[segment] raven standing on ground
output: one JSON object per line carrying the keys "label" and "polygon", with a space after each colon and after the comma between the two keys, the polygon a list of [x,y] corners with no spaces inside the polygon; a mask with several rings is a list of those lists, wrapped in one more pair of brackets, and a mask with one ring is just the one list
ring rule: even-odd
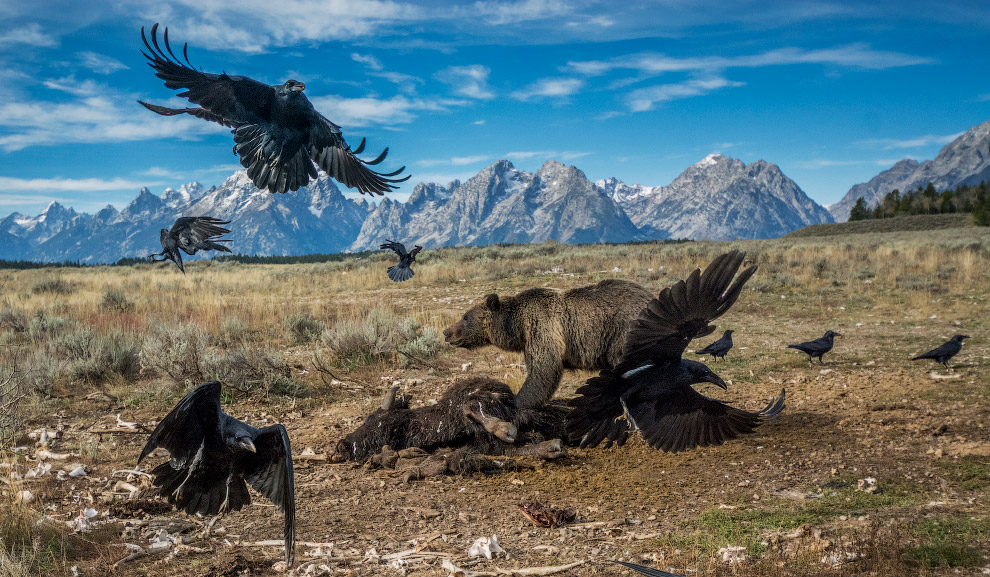
{"label": "raven standing on ground", "polygon": [[379,164],[387,154],[387,148],[374,160],[363,160],[355,156],[364,151],[365,141],[352,151],[343,138],[340,127],[318,113],[303,93],[304,83],[289,79],[282,85],[270,86],[246,77],[207,73],[194,69],[188,59],[187,44],[183,46],[183,64],[170,48],[167,27],[164,34],[164,51],[157,41],[157,23],[151,28],[152,44],[148,42],[142,26],[142,38],[149,53],[142,52],[167,88],[186,91],[177,94],[200,107],[173,109],[138,101],[145,107],[159,114],[169,116],[185,113],[232,128],[235,143],[234,150],[257,188],[283,193],[296,190],[318,176],[317,166],[334,179],[363,193],[382,194],[409,178],[394,179],[405,167],[389,173],[377,173],[366,166]]}
{"label": "raven standing on ground", "polygon": [[963,340],[972,337],[965,335],[958,334],[953,336],[950,340],[937,348],[933,350],[913,358],[912,360],[928,359],[932,359],[944,365],[948,369],[947,362],[962,350]]}
{"label": "raven standing on ground", "polygon": [[225,414],[220,407],[221,384],[215,380],[202,385],[184,397],[156,427],[138,459],[138,464],[158,446],[170,452],[170,460],[155,467],[152,471],[161,496],[188,514],[216,515],[238,510],[252,502],[246,483],[272,501],[285,517],[284,537],[286,563],[291,566],[294,558],[295,524],[294,482],[290,442],[285,428],[280,424],[257,429]]}
{"label": "raven standing on ground", "polygon": [[793,348],[801,351],[809,356],[809,362],[813,362],[813,357],[819,357],[819,364],[823,364],[822,357],[825,353],[831,351],[834,345],[834,336],[843,336],[839,333],[829,330],[821,338],[811,341],[795,344],[790,344],[786,347]]}
{"label": "raven standing on ground", "polygon": [[639,315],[627,333],[623,355],[616,367],[588,380],[577,392],[579,396],[569,402],[573,408],[567,419],[567,430],[570,441],[585,447],[594,447],[607,439],[606,448],[613,443],[623,444],[632,430],[639,429],[650,446],[671,452],[721,444],[742,434],[751,432],[766,419],[776,416],[784,407],[784,392],[759,412],[746,412],[697,393],[691,386],[705,381],[724,388],[726,383],[701,362],[681,359],[691,339],[711,334],[715,329],[710,322],[724,314],[737,299],[745,283],[756,270],[755,266],[746,269],[730,284],[743,261],[744,253],[733,251],[716,258],[703,273],[696,269],[689,277],[662,291]]}
{"label": "raven standing on ground", "polygon": [[696,355],[711,355],[713,360],[720,358],[724,359],[727,353],[733,347],[732,336],[733,330],[726,330],[721,338],[701,350],[695,352]]}
{"label": "raven standing on ground", "polygon": [[413,250],[407,253],[403,244],[386,239],[386,243],[380,245],[380,250],[391,250],[398,254],[400,260],[398,264],[390,266],[387,270],[388,277],[394,282],[403,282],[409,280],[414,276],[414,271],[410,268],[416,259],[416,255],[422,250],[421,246],[415,244]]}
{"label": "raven standing on ground", "polygon": [[[228,247],[219,243],[231,241],[227,239],[212,240],[231,231],[221,226],[230,223],[211,217],[179,217],[170,229],[160,229],[160,240],[163,251],[149,255],[153,262],[158,262],[169,260],[175,263],[184,275],[184,268],[180,249],[189,255],[193,255],[200,250],[216,250],[231,253]],[[155,256],[162,256],[156,261]]]}

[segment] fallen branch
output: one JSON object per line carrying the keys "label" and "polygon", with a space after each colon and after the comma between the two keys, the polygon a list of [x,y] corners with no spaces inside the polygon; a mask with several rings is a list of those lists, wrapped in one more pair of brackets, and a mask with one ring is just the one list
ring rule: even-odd
{"label": "fallen branch", "polygon": [[540,576],[551,575],[567,571],[584,564],[586,561],[578,561],[566,565],[556,566],[523,568],[521,569],[508,569],[496,568],[495,571],[486,571],[470,572],[458,567],[448,560],[444,560],[442,568],[450,572],[451,577],[497,577],[505,575],[522,577],[527,576]]}

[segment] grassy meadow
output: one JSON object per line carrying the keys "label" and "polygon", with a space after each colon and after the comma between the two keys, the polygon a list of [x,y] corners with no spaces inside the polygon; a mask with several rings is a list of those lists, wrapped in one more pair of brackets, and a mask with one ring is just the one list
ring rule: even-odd
{"label": "grassy meadow", "polygon": [[[620,575],[606,560],[629,560],[680,573],[728,575],[978,575],[990,566],[990,228],[959,227],[924,231],[842,233],[761,241],[569,246],[555,243],[428,250],[420,254],[412,281],[395,285],[384,274],[395,255],[385,253],[328,263],[284,265],[190,262],[184,276],[172,264],[0,271],[0,575],[85,575],[212,575],[242,564],[254,574],[274,574],[281,548],[237,546],[237,539],[280,539],[282,518],[263,500],[222,520],[227,537],[189,541],[196,549],[115,564],[133,551],[125,543],[149,545],[144,530],[163,518],[186,523],[186,516],[145,505],[140,514],[123,514],[128,495],[112,472],[132,468],[149,430],[191,388],[214,377],[224,382],[227,412],[253,423],[283,422],[296,450],[324,454],[371,411],[394,380],[418,402],[429,402],[460,375],[486,374],[518,387],[525,376],[521,354],[453,349],[443,342],[442,331],[488,292],[511,294],[530,287],[574,288],[609,278],[632,279],[658,292],[730,248],[742,248],[759,269],[718,329],[734,328],[735,348],[715,367],[730,389],[701,391],[754,410],[786,387],[787,407],[779,419],[721,447],[664,455],[634,439],[623,448],[579,450],[537,469],[403,484],[393,473],[309,460],[296,463],[299,541],[336,544],[332,551],[300,545],[296,556],[315,574],[446,576],[438,560],[396,565],[377,558],[432,536],[425,546],[479,572],[586,561],[567,575]],[[515,508],[525,498],[576,509],[580,526],[552,529],[533,528]],[[950,371],[909,358],[943,343],[956,332],[972,335]],[[785,344],[818,338],[827,328],[843,333],[821,367]],[[512,556],[476,564],[464,555],[475,538],[495,533]],[[59,432],[46,449],[69,456],[53,461],[50,474],[25,478],[46,463],[32,431]],[[89,506],[97,511],[92,531],[74,532],[70,525]],[[570,396],[590,373],[570,371],[557,396]],[[54,472],[79,464],[89,474],[60,482]],[[134,475],[128,483],[147,490],[148,480]],[[719,334],[691,343],[694,351]],[[139,424],[130,432],[118,420]]]}

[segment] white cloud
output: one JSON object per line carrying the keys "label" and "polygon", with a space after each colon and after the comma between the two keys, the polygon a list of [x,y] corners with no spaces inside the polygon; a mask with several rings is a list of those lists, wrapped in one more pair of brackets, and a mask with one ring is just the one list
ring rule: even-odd
{"label": "white cloud", "polygon": [[590,76],[602,75],[618,69],[630,69],[654,75],[672,72],[725,70],[732,68],[755,68],[771,66],[806,64],[822,64],[875,70],[932,63],[933,59],[896,52],[874,50],[863,42],[829,49],[809,50],[791,47],[750,55],[727,57],[716,56],[691,58],[677,58],[655,53],[632,54],[606,60],[568,62],[568,66],[576,72]]}
{"label": "white cloud", "polygon": [[505,154],[504,158],[517,161],[526,160],[533,158],[540,158],[547,159],[558,158],[565,161],[569,161],[592,154],[591,152],[573,151],[537,150],[535,151],[513,151]]}
{"label": "white cloud", "polygon": [[383,63],[375,57],[371,55],[364,55],[352,52],[351,57],[354,61],[365,65],[372,70],[379,71],[383,69]]}
{"label": "white cloud", "polygon": [[478,163],[490,159],[492,155],[472,155],[474,156],[453,157],[446,159],[422,159],[416,163],[422,166],[435,166],[440,165],[463,166]]}
{"label": "white cloud", "polygon": [[916,148],[933,145],[943,145],[953,141],[963,134],[963,132],[947,135],[927,135],[905,139],[895,139],[891,138],[866,140],[856,143],[864,147],[885,150]]}
{"label": "white cloud", "polygon": [[520,0],[513,2],[490,0],[476,1],[474,4],[459,11],[467,16],[476,17],[480,16],[495,25],[514,24],[529,21],[546,19],[570,14],[573,10],[569,3],[558,0]]}
{"label": "white cloud", "polygon": [[476,99],[490,99],[495,96],[487,83],[491,70],[486,66],[476,64],[464,66],[452,66],[437,72],[434,77],[450,86],[455,94]]}
{"label": "white cloud", "polygon": [[471,123],[474,125],[479,125],[477,126],[484,125],[486,121],[487,120],[482,119],[481,120],[477,120]]}
{"label": "white cloud", "polygon": [[449,110],[449,107],[466,104],[466,101],[447,99],[438,100],[397,95],[386,99],[372,97],[346,98],[333,95],[312,99],[314,106],[332,121],[340,125],[353,127],[373,125],[390,125],[411,123],[416,117],[416,113],[424,111],[441,112]]}
{"label": "white cloud", "polygon": [[655,104],[680,99],[704,95],[726,87],[740,87],[744,83],[731,81],[720,77],[709,77],[711,78],[693,79],[678,83],[664,84],[635,90],[629,93],[626,99],[629,109],[634,112],[639,112],[651,110]]}
{"label": "white cloud", "polygon": [[584,80],[577,78],[546,78],[537,81],[530,85],[522,89],[512,93],[512,97],[521,100],[529,100],[534,98],[547,97],[555,97],[560,98],[572,95],[579,91],[584,86]]}
{"label": "white cloud", "polygon": [[109,74],[121,70],[130,68],[120,61],[108,56],[89,51],[78,53],[81,65],[99,74]]}
{"label": "white cloud", "polygon": [[0,46],[19,44],[23,44],[40,47],[51,47],[57,45],[57,41],[51,36],[42,32],[40,25],[36,23],[32,23],[19,27],[13,27],[8,24],[5,26],[6,30],[0,33]]}

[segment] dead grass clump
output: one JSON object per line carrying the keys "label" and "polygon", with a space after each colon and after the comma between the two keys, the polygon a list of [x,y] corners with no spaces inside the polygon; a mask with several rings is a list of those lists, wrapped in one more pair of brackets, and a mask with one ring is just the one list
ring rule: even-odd
{"label": "dead grass clump", "polygon": [[22,577],[60,574],[64,573],[67,561],[72,552],[67,529],[47,521],[21,501],[16,495],[22,488],[18,485],[10,485],[6,495],[0,498],[0,577]]}
{"label": "dead grass clump", "polygon": [[13,308],[9,304],[5,304],[0,310],[0,328],[6,328],[11,330],[16,333],[22,333],[27,331],[28,322],[26,313],[22,310]]}
{"label": "dead grass clump", "polygon": [[133,311],[135,307],[134,303],[128,300],[125,294],[120,290],[112,288],[107,288],[104,293],[102,299],[99,304],[99,310],[103,312],[112,314],[117,313],[124,313]]}
{"label": "dead grass clump", "polygon": [[223,348],[228,348],[239,342],[245,340],[249,334],[249,326],[240,317],[230,316],[223,320],[215,339],[217,345]]}
{"label": "dead grass clump", "polygon": [[762,278],[758,275],[749,281],[748,285],[751,290],[763,293],[775,293],[796,287],[801,286],[801,282],[791,274],[786,272],[778,271],[770,274]]}
{"label": "dead grass clump", "polygon": [[304,396],[305,386],[292,377],[291,368],[280,353],[266,349],[258,349],[246,344],[242,344],[231,350],[209,352],[203,359],[203,372],[210,379],[215,379],[244,393],[262,392],[267,395]]}
{"label": "dead grass clump", "polygon": [[0,366],[0,449],[4,448],[13,438],[18,429],[18,408],[20,400],[24,394],[20,375],[11,367]]}
{"label": "dead grass clump", "polygon": [[284,322],[289,338],[293,344],[304,344],[312,341],[318,339],[325,330],[326,326],[323,322],[308,315],[294,315],[286,318]]}
{"label": "dead grass clump", "polygon": [[139,359],[141,369],[168,376],[177,383],[186,386],[203,382],[205,375],[202,369],[203,357],[209,344],[209,339],[206,333],[195,323],[172,325],[161,323],[154,323],[149,328],[142,344]]}
{"label": "dead grass clump", "polygon": [[37,295],[41,294],[68,295],[74,293],[77,289],[76,285],[67,281],[60,277],[51,277],[39,280],[32,285],[31,292]]}
{"label": "dead grass clump", "polygon": [[322,340],[336,360],[357,364],[362,364],[378,358],[403,352],[420,357],[428,357],[436,354],[444,347],[438,332],[434,327],[423,328],[414,317],[400,317],[392,311],[377,307],[370,310],[364,318],[354,321],[342,320],[323,332]]}

